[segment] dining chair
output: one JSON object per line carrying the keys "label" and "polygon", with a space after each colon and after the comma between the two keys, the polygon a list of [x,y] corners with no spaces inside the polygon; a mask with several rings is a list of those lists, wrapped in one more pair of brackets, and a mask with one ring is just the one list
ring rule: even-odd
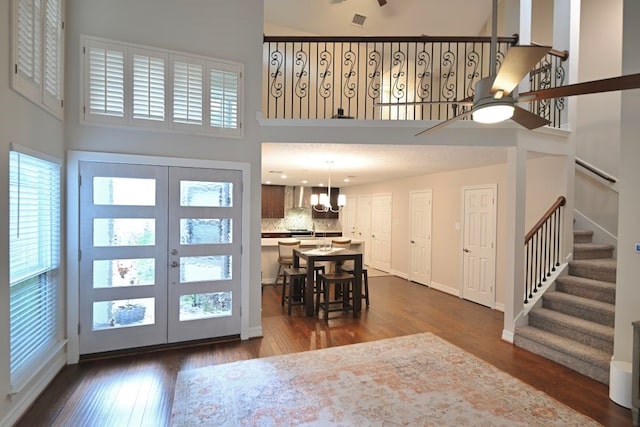
{"label": "dining chair", "polygon": [[[331,248],[351,249],[351,239],[339,238],[341,239],[331,239]],[[332,263],[329,269],[330,272],[340,272],[342,265],[342,263],[338,264],[339,263]],[[350,263],[354,263],[351,260]]]}
{"label": "dining chair", "polygon": [[284,268],[289,268],[293,266],[293,257],[294,259],[293,251],[300,248],[300,241],[296,239],[292,239],[288,240],[278,240],[278,268],[275,282],[276,286],[278,284],[278,280],[281,276],[283,279],[283,285],[284,283],[284,276],[282,272]]}

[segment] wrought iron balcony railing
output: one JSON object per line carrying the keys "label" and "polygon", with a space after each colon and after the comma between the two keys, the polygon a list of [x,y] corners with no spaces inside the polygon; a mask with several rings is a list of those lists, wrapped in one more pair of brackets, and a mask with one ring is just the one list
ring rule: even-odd
{"label": "wrought iron balcony railing", "polygon": [[[346,118],[382,120],[445,120],[455,115],[457,104],[442,104],[428,103],[435,101],[459,101],[473,96],[476,82],[489,75],[491,37],[282,37],[264,36],[264,86],[263,109],[267,119],[317,119]],[[555,87],[564,83],[563,54],[553,50],[531,71],[529,79],[532,89]],[[561,127],[564,99],[529,103],[530,110],[549,119],[554,127]],[[496,62],[498,70],[509,47],[517,43],[518,36],[498,38]],[[418,105],[406,105],[378,106],[380,102],[391,103],[424,102]]]}

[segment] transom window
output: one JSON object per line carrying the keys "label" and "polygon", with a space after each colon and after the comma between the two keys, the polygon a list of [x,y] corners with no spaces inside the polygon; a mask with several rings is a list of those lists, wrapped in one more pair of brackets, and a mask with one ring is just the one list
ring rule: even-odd
{"label": "transom window", "polygon": [[157,48],[83,36],[82,40],[84,59],[84,105],[82,117],[83,121],[89,123],[151,128],[209,134],[228,137],[242,137],[241,114],[243,64],[165,50]]}

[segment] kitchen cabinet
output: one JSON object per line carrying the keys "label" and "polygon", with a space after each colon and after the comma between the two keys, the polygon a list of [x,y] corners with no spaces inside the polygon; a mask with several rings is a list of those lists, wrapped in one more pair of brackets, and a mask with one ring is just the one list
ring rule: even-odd
{"label": "kitchen cabinet", "polygon": [[[312,219],[338,219],[339,217],[338,212],[318,212],[312,209]],[[337,204],[339,192],[339,188],[331,188],[330,201],[331,205],[335,208],[337,208]],[[327,187],[312,187],[312,194],[317,194],[318,196],[323,193],[327,192]]]}
{"label": "kitchen cabinet", "polygon": [[262,202],[261,206],[262,218],[284,218],[285,214],[285,186],[277,185],[262,185]]}

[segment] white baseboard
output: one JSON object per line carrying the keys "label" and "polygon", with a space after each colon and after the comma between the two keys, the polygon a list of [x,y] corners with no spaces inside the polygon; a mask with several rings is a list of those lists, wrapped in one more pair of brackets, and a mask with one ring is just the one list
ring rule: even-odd
{"label": "white baseboard", "polygon": [[254,338],[263,337],[263,334],[262,327],[260,326],[258,327],[249,328],[248,335],[246,338],[243,337],[242,339],[249,339]]}
{"label": "white baseboard", "polygon": [[408,280],[408,274],[400,271],[390,269],[387,273],[399,277],[403,279]]}
{"label": "white baseboard", "polygon": [[496,310],[504,313],[505,309],[505,307],[504,303],[495,303],[494,309]]}
{"label": "white baseboard", "polygon": [[430,287],[439,291],[459,297],[461,296],[460,293],[459,289],[444,285],[434,281],[431,281],[431,283]]}
{"label": "white baseboard", "polygon": [[514,333],[511,331],[505,330],[503,329],[501,338],[505,341],[509,342],[509,343],[513,344],[514,340]]}
{"label": "white baseboard", "polygon": [[66,364],[66,354],[62,349],[57,356],[46,366],[36,378],[36,380],[31,387],[27,387],[17,395],[13,395],[10,399],[12,404],[11,408],[4,418],[0,418],[0,426],[13,426],[19,419],[29,408],[38,397]]}

